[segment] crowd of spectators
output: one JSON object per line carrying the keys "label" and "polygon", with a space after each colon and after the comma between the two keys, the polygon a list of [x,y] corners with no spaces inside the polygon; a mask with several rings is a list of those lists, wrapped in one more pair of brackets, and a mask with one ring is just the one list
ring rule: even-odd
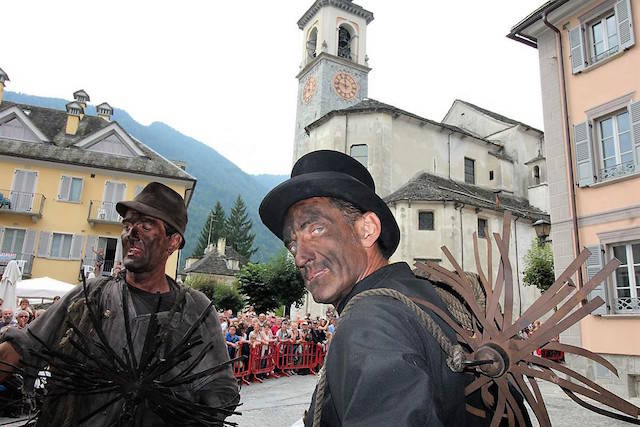
{"label": "crowd of spectators", "polygon": [[297,316],[292,319],[288,316],[282,316],[268,315],[264,313],[256,314],[254,307],[249,307],[244,311],[234,315],[231,310],[226,310],[219,315],[222,332],[231,358],[238,355],[249,357],[251,348],[262,347],[262,352],[266,351],[268,344],[279,342],[285,342],[296,346],[302,343],[313,342],[325,349],[330,342],[335,330],[337,320],[331,311],[326,318],[314,317],[308,314],[303,318]]}

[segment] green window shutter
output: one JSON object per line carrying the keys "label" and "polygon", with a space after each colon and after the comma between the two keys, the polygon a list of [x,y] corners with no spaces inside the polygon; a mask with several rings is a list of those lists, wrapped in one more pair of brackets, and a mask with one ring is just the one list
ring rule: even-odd
{"label": "green window shutter", "polygon": [[574,74],[581,72],[585,67],[582,27],[580,25],[569,30],[570,58],[571,62],[572,72]]}
{"label": "green window shutter", "polygon": [[629,109],[631,123],[632,137],[634,146],[635,158],[635,165],[636,171],[640,171],[640,101],[638,101],[630,104]]}
{"label": "green window shutter", "polygon": [[591,141],[591,128],[587,122],[583,122],[574,125],[574,137],[575,159],[578,182],[578,186],[583,187],[594,183],[593,157]]}
{"label": "green window shutter", "polygon": [[615,5],[615,13],[618,24],[618,34],[620,46],[620,50],[628,49],[635,44],[633,25],[632,20],[630,0],[618,0]]}
{"label": "green window shutter", "polygon": [[[591,246],[587,248],[591,253],[586,262],[586,270],[587,280],[589,280],[597,274],[602,269],[604,265],[603,252],[600,246]],[[599,284],[594,290],[590,292],[588,298],[590,301],[599,295],[605,302],[605,304],[595,309],[592,313],[594,315],[603,315],[608,313],[607,284],[606,278],[602,283]]]}
{"label": "green window shutter", "polygon": [[40,231],[39,244],[38,242],[37,257],[49,257],[50,243],[52,233],[44,231]]}

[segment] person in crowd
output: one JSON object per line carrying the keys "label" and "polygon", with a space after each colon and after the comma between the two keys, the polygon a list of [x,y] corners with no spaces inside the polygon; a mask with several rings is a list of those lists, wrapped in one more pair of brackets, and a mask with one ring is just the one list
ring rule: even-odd
{"label": "person in crowd", "polygon": [[286,319],[281,321],[281,328],[277,331],[276,335],[276,339],[279,341],[290,341],[292,338],[292,333],[291,328],[289,323]]}
{"label": "person in crowd", "polygon": [[318,327],[318,323],[317,319],[312,321],[311,329],[310,334],[311,332],[311,339],[314,343],[322,345],[326,342],[327,337],[326,336],[326,332]]}
{"label": "person in crowd", "polygon": [[[122,218],[121,241],[125,273],[114,277],[99,277],[87,283],[88,292],[95,296],[94,308],[99,313],[105,313],[101,323],[107,340],[115,354],[126,361],[127,337],[124,326],[124,312],[136,314],[130,321],[136,329],[131,345],[139,355],[145,343],[149,314],[155,312],[181,321],[171,322],[173,337],[183,337],[193,325],[198,325],[201,343],[196,344],[184,362],[172,367],[164,374],[168,377],[181,374],[185,366],[196,363],[195,372],[204,372],[229,360],[224,336],[205,332],[221,329],[215,311],[208,312],[201,324],[196,323],[211,301],[203,294],[191,288],[181,286],[165,274],[167,260],[176,251],[184,246],[184,236],[187,223],[187,211],[183,198],[172,189],[158,182],[151,182],[131,201],[117,202],[116,209]],[[79,286],[68,293],[25,329],[9,328],[0,333],[0,359],[13,365],[37,366],[45,362],[36,356],[42,354],[44,345],[58,352],[73,354],[82,359],[70,340],[65,339],[69,323],[75,324],[81,333],[95,337],[92,322],[86,321],[88,315],[83,286]],[[49,394],[39,414],[38,425],[77,425],[77,421],[91,415],[89,425],[116,425],[120,423],[121,408],[114,404],[119,401],[116,391],[102,394],[85,394],[61,393]],[[212,407],[235,408],[240,398],[231,366],[227,366],[200,379],[200,387],[182,387],[174,392],[182,400]],[[145,425],[173,425],[172,420],[162,420],[151,405],[131,401]],[[155,357],[160,357],[172,347],[162,345]],[[185,424],[199,424],[190,420],[188,415],[180,420]],[[208,349],[205,359],[198,357],[205,345]],[[113,303],[121,300],[123,294],[128,296],[122,303]],[[52,375],[64,375],[63,371],[56,371]],[[224,421],[225,416],[220,414],[219,424]],[[132,389],[137,386],[133,381],[129,383]],[[0,381],[7,375],[0,372]]]}
{"label": "person in crowd", "polygon": [[100,276],[102,268],[103,267],[105,258],[104,257],[104,249],[102,248],[92,248],[92,251],[95,255],[94,269],[94,273],[96,276]]}
{"label": "person in crowd", "polygon": [[33,309],[29,303],[29,300],[26,298],[24,298],[20,300],[19,309],[20,310],[26,311],[29,315],[29,322],[33,320],[35,317],[35,313]]}
{"label": "person in crowd", "polygon": [[20,309],[19,309],[16,315],[17,324],[14,326],[20,329],[24,329],[27,325],[29,323],[30,315],[26,310]]}
{"label": "person in crowd", "polygon": [[273,320],[271,324],[271,331],[273,336],[275,336],[277,334],[278,330],[280,330],[282,326],[282,318],[280,318],[278,317]]}
{"label": "person in crowd", "polygon": [[116,261],[113,268],[112,267],[111,274],[113,276],[117,276],[123,269],[122,262],[120,261]]}
{"label": "person in crowd", "polygon": [[2,310],[2,308],[4,301],[1,297],[0,299],[0,310]]}
{"label": "person in crowd", "polygon": [[13,310],[7,308],[2,311],[2,322],[0,322],[0,328],[15,325],[17,322],[14,317],[14,315]]}
{"label": "person in crowd", "polygon": [[258,316],[259,323],[260,327],[264,326],[267,320],[266,314],[264,313],[260,313]]}
{"label": "person in crowd", "polygon": [[44,309],[39,309],[35,310],[35,317],[34,321],[36,319],[46,312],[46,310]]}
{"label": "person in crowd", "polygon": [[221,328],[223,335],[226,334],[227,329],[229,325],[229,321],[228,320],[224,314],[219,314],[218,316]]}
{"label": "person in crowd", "polygon": [[311,342],[312,340],[311,330],[310,330],[308,322],[306,320],[302,320],[300,324],[300,328],[299,341],[302,342]]}
{"label": "person in crowd", "polygon": [[225,339],[228,349],[229,357],[234,359],[236,350],[241,344],[240,342],[242,338],[236,335],[236,328],[234,325],[230,325],[226,333]]}
{"label": "person in crowd", "polygon": [[57,295],[55,297],[54,295],[53,302],[54,303],[55,303],[59,301],[61,297]]}
{"label": "person in crowd", "polygon": [[[375,192],[375,185],[370,173],[358,160],[337,151],[321,150],[304,155],[294,164],[290,179],[278,185],[265,196],[259,208],[261,220],[285,245],[291,253],[308,289],[316,302],[334,305],[341,317],[340,328],[336,332],[326,359],[320,396],[317,387],[304,423],[308,427],[313,423],[315,407],[319,406],[320,423],[327,426],[350,425],[392,425],[396,426],[435,425],[457,426],[466,425],[465,396],[465,376],[451,371],[436,339],[421,324],[415,313],[403,303],[386,296],[364,296],[345,312],[346,305],[356,295],[370,289],[390,288],[407,296],[427,300],[442,310],[447,310],[430,281],[417,278],[406,263],[389,264],[389,259],[399,244],[400,232],[394,216],[388,206]],[[450,341],[456,343],[456,333],[435,314],[429,313]]]}

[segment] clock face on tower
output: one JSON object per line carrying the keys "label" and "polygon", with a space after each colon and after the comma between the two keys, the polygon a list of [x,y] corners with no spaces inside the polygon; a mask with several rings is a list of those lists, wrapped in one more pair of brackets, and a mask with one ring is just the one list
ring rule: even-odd
{"label": "clock face on tower", "polygon": [[337,72],[333,79],[333,86],[337,94],[346,100],[352,100],[357,95],[358,91],[358,85],[354,78],[348,73],[344,72]]}
{"label": "clock face on tower", "polygon": [[314,76],[310,76],[307,80],[303,88],[302,95],[302,99],[305,104],[310,102],[315,93],[315,92],[317,85],[317,81],[315,77]]}

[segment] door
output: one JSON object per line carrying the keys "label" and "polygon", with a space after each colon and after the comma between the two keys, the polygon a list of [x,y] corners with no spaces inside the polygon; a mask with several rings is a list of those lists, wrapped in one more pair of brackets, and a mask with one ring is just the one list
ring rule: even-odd
{"label": "door", "polygon": [[116,255],[116,251],[118,239],[114,238],[99,237],[97,245],[97,250],[103,255],[104,261],[100,273],[103,275],[109,276],[115,263]]}
{"label": "door", "polygon": [[122,218],[120,217],[115,208],[116,203],[123,200],[126,186],[125,184],[111,181],[106,181],[104,194],[101,208],[98,219],[114,222],[120,222]]}
{"label": "door", "polygon": [[12,210],[20,212],[30,212],[32,209],[37,175],[37,171],[18,170],[14,170],[14,178],[10,195],[11,207]]}

